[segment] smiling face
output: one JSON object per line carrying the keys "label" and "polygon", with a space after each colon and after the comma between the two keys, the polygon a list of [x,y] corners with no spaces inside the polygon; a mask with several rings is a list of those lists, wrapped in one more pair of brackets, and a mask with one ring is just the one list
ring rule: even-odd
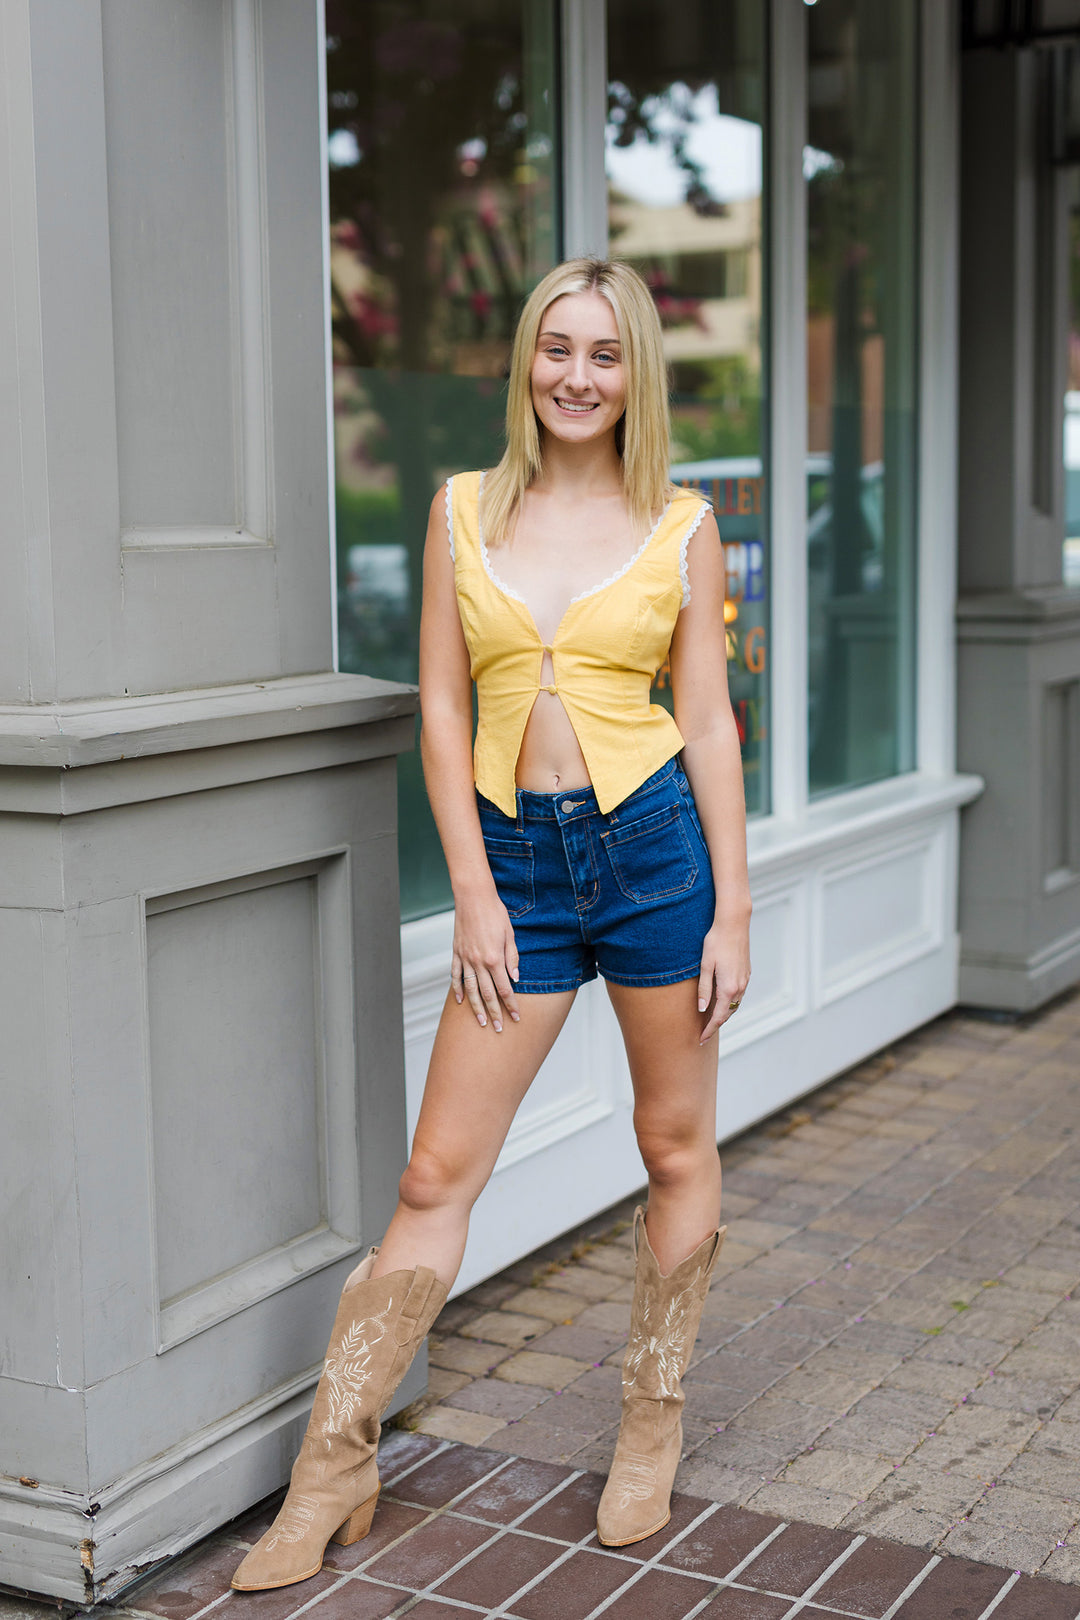
{"label": "smiling face", "polygon": [[530,375],[532,404],[544,431],[567,443],[590,443],[613,432],[625,409],[626,387],[618,325],[612,306],[599,292],[580,292],[559,297],[544,311]]}

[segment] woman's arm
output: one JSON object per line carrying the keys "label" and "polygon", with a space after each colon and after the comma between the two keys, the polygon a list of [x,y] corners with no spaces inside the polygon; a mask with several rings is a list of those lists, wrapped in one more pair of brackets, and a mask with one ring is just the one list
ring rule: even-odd
{"label": "woman's arm", "polygon": [[670,667],[676,722],[684,739],[683,764],[692,789],[709,851],[716,893],[715,920],[705,940],[699,986],[699,1010],[712,1009],[701,1038],[704,1043],[730,1015],[730,1003],[741,1000],[750,976],[749,929],[751,906],[746,853],[745,811],[740,744],[728,693],[726,635],[724,623],[725,577],[724,554],[714,516],[708,512],[689,542],[687,559],[692,599],[680,613],[670,648]]}
{"label": "woman's arm", "polygon": [[420,638],[421,752],[426,786],[450,875],[455,905],[455,927],[451,979],[458,1004],[466,996],[481,1026],[490,1018],[495,1031],[501,1031],[502,1003],[515,1022],[519,1017],[511,981],[517,977],[517,957],[512,926],[492,880],[477,814],[472,768],[472,690],[468,654],[458,609],[443,486],[431,504],[425,547]]}

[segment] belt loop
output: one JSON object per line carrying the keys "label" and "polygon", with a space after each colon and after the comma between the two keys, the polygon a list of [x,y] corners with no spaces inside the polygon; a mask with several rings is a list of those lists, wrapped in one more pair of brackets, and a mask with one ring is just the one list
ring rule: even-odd
{"label": "belt loop", "polygon": [[516,813],[516,829],[519,834],[524,834],[524,815],[523,794],[521,789],[515,789]]}

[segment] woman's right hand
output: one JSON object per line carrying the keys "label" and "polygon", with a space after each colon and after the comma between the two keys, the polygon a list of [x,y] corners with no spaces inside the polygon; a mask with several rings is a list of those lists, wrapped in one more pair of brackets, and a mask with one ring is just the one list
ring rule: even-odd
{"label": "woman's right hand", "polygon": [[513,930],[507,910],[495,893],[487,897],[456,901],[451,978],[452,990],[459,1005],[466,997],[480,1025],[486,1026],[489,1016],[495,1032],[501,1032],[503,1007],[514,1022],[520,1021],[512,982],[518,978],[518,957]]}

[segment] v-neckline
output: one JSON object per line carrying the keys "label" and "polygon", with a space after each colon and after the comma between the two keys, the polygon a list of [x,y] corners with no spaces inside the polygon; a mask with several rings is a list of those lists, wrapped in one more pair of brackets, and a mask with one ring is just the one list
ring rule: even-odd
{"label": "v-neckline", "polygon": [[665,505],[656,521],[634,554],[613,574],[598,584],[572,597],[565,608],[550,642],[543,640],[533,611],[523,596],[499,577],[492,566],[484,537],[481,510],[481,501],[484,476],[482,472],[478,488],[477,511],[477,525],[482,565],[490,581],[505,597],[521,605],[539,645],[546,650],[554,646],[572,609],[580,603],[606,590],[626,576],[648,549],[677,497],[673,496]]}

